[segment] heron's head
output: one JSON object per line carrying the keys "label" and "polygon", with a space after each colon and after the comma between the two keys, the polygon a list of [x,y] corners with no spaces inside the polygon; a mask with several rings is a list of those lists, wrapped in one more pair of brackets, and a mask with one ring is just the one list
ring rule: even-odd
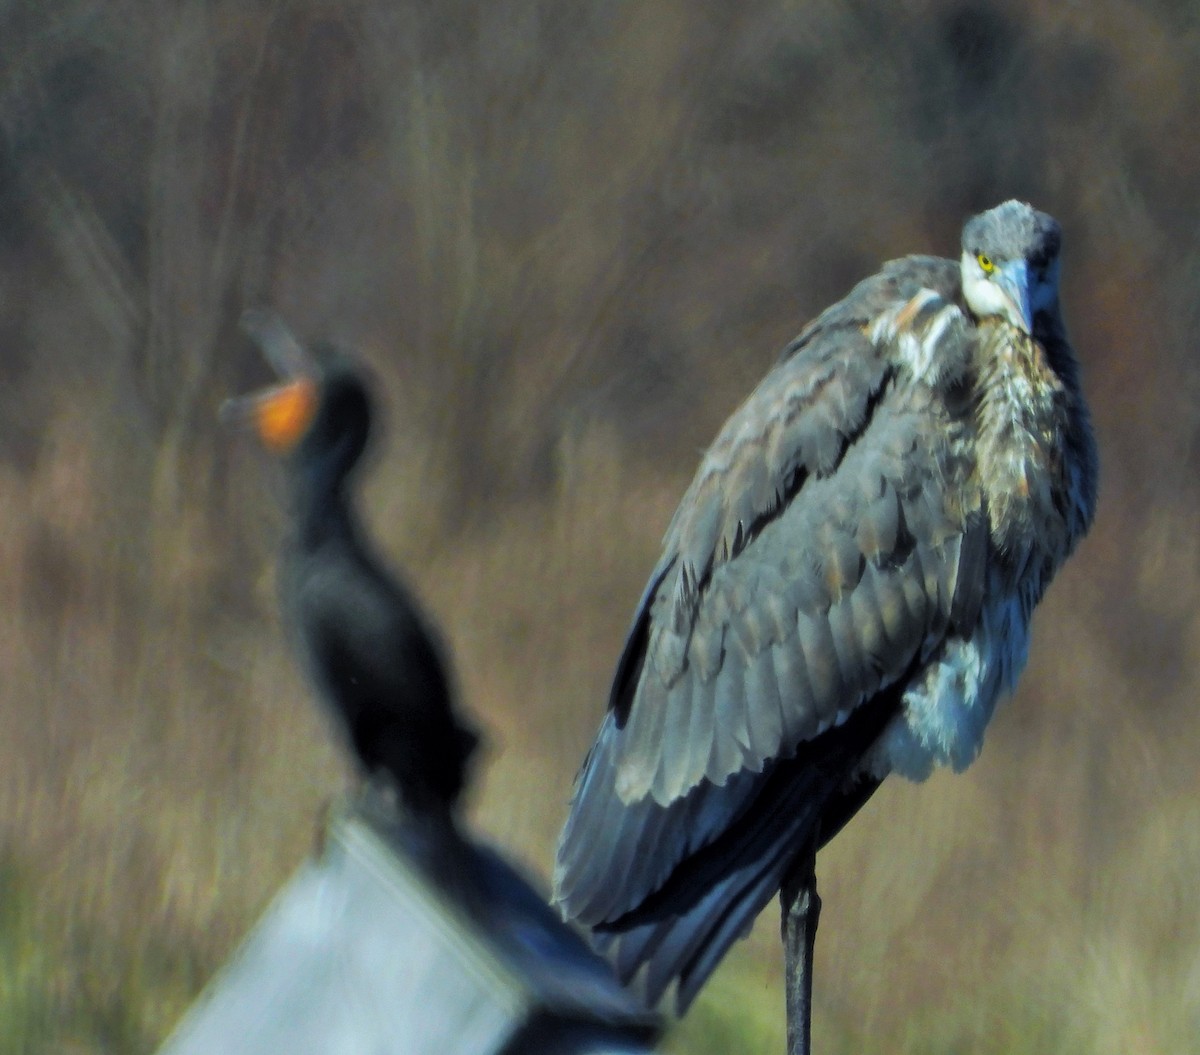
{"label": "heron's head", "polygon": [[1026,333],[1032,333],[1035,317],[1040,312],[1053,310],[1057,304],[1061,229],[1054,218],[1021,202],[1010,200],[970,219],[963,228],[961,265],[963,294],[970,309],[978,317],[1000,317]]}

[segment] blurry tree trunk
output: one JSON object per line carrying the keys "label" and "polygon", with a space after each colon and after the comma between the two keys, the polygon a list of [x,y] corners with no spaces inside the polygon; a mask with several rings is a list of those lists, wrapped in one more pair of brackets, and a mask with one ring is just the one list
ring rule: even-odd
{"label": "blurry tree trunk", "polygon": [[816,933],[821,904],[816,888],[815,863],[817,842],[814,836],[802,850],[781,889],[782,934],[785,959],[785,991],[787,1022],[788,1055],[810,1055],[811,1039],[812,973]]}

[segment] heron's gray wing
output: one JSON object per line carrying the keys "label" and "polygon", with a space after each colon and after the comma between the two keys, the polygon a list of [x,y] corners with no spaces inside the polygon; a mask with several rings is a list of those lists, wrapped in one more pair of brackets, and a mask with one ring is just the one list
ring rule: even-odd
{"label": "heron's gray wing", "polygon": [[[802,487],[808,476],[826,476],[834,470],[847,446],[865,426],[881,390],[896,369],[897,342],[887,340],[880,320],[894,319],[907,305],[924,304],[928,321],[934,301],[952,307],[957,290],[957,266],[939,258],[909,257],[889,263],[814,320],[784,349],[779,362],[728,421],[707,452],[666,533],[660,570],[672,563],[679,593],[693,592],[714,564],[736,557],[762,520],[773,515]],[[919,322],[915,313],[906,323]]]}
{"label": "heron's gray wing", "polygon": [[[756,774],[843,721],[935,647],[953,623],[971,626],[982,577],[985,537],[947,394],[955,385],[955,369],[941,360],[964,360],[969,327],[955,306],[951,264],[907,259],[890,265],[811,325],[723,429],[707,455],[666,536],[664,558],[650,580],[618,669],[611,710],[582,772],[559,853],[558,896],[568,914],[592,924],[621,916],[662,885],[680,862],[719,836],[752,805],[760,789]],[[929,352],[943,358],[921,371]]]}
{"label": "heron's gray wing", "polygon": [[[739,772],[722,788],[703,782],[666,808],[647,798],[626,807],[617,824],[644,837],[648,830],[660,837],[668,817],[664,843],[645,845],[621,866],[627,869],[616,882],[610,874],[608,889],[636,885],[653,858],[670,853],[681,837],[690,841],[687,858],[676,866],[668,881],[620,916],[620,901],[608,902],[616,911],[594,923],[594,943],[610,957],[621,982],[635,985],[647,1007],[656,1005],[673,980],[678,979],[676,1008],[681,1015],[731,944],[744,934],[779,887],[798,849],[807,844],[807,834],[816,829],[823,843],[829,803],[845,786],[845,773],[860,755],[862,743],[876,737],[894,710],[896,687],[859,710],[844,724],[802,745],[794,757],[772,761],[762,773]],[[622,840],[591,839],[597,851],[592,871],[607,872],[606,850],[623,847]],[[705,845],[699,833],[711,833],[716,825],[721,832]],[[594,818],[581,814],[584,826]]]}
{"label": "heron's gray wing", "polygon": [[[836,722],[906,670],[915,654],[943,632],[959,573],[960,541],[974,506],[965,489],[969,467],[961,462],[961,428],[947,402],[971,340],[970,327],[954,302],[919,281],[930,276],[917,263],[902,260],[866,283],[816,321],[727,423],[710,448],[666,535],[664,557],[645,597],[618,669],[612,697],[618,740],[616,791],[627,804],[649,794],[665,805],[704,779],[719,785],[740,769],[755,770]],[[935,383],[914,375],[923,355],[920,337],[930,334],[937,338]]]}

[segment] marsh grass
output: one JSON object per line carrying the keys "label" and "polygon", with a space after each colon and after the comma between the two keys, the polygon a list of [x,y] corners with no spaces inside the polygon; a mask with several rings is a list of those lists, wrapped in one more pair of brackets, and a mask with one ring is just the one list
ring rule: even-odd
{"label": "marsh grass", "polygon": [[[1194,281],[1196,31],[1179,8],[1103,2],[1078,21],[1030,7],[1021,19],[970,3],[769,5],[476,3],[98,4],[75,0],[34,19],[31,5],[0,6],[0,597],[0,1052],[150,1052],[313,845],[325,806],[349,775],[288,653],[276,613],[272,563],[282,515],[272,464],[215,424],[218,402],[266,376],[234,325],[242,306],[272,302],[300,333],[348,341],[375,371],[388,421],[362,494],[374,534],[411,579],[452,644],[462,696],[489,734],[471,811],[482,830],[545,876],[576,768],[594,732],[627,621],[698,451],[798,325],[885,256],[914,250],[951,251],[963,213],[1019,193],[1060,215],[1068,232],[1065,300],[1101,435],[1105,472],[1100,521],[1037,615],[1031,668],[967,774],[885,787],[818,864],[824,902],[816,974],[816,1035],[822,1052],[1170,1055],[1194,1051],[1200,1031],[1200,777],[1197,444]],[[727,961],[671,1043],[678,1052],[783,1050],[775,908]]]}

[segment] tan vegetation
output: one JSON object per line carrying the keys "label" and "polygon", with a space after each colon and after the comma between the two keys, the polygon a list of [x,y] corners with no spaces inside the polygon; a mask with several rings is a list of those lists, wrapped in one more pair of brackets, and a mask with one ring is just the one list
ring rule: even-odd
{"label": "tan vegetation", "polygon": [[[622,633],[698,451],[799,325],[885,257],[912,251],[952,253],[964,215],[1015,194],[1057,214],[1067,231],[1065,299],[1099,430],[1105,475],[1099,524],[1038,613],[1032,666],[969,773],[886,787],[823,857],[816,1032],[821,1052],[1042,1052],[1154,1055],[1195,1051],[1200,1030],[1200,673],[1197,319],[1200,23],[1191,3],[1103,0],[1085,5],[994,5],[971,1],[609,4],[589,0],[190,2],[0,4],[0,807],[0,1052],[150,1052],[310,846],[324,804],[347,776],[280,637],[270,570],[281,517],[267,460],[218,430],[215,406],[265,376],[234,324],[243,306],[270,302],[303,334],[336,337],[359,349],[378,375],[390,425],[363,498],[378,537],[407,572],[453,643],[464,698],[490,732],[491,748],[473,799],[479,827],[545,874],[575,770],[599,718]],[[679,1031],[678,1051],[783,1050],[776,918],[768,913]]]}

